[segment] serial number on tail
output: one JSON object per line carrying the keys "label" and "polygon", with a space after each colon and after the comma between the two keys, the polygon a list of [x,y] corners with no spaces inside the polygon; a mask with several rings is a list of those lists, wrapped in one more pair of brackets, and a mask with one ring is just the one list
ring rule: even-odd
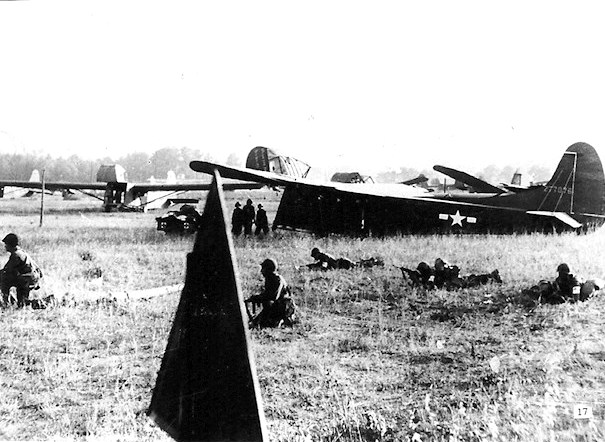
{"label": "serial number on tail", "polygon": [[571,195],[573,194],[573,190],[569,188],[560,186],[545,186],[544,191],[548,193],[552,192],[562,194],[567,194]]}

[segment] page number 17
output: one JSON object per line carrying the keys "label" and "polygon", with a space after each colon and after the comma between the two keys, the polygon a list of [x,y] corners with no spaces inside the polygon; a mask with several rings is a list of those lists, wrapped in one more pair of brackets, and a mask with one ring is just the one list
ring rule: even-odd
{"label": "page number 17", "polygon": [[574,418],[577,419],[590,419],[594,416],[593,415],[592,407],[591,407],[587,405],[576,405],[574,408]]}

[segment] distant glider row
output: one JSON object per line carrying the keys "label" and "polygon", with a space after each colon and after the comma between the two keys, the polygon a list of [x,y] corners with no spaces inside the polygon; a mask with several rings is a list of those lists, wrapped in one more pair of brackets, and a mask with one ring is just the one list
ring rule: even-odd
{"label": "distant glider row", "polygon": [[[117,165],[102,165],[97,174],[97,182],[62,182],[48,181],[43,184],[46,191],[67,191],[76,190],[99,199],[96,195],[85,192],[88,191],[103,191],[103,210],[108,212],[120,207],[129,208],[137,207],[142,209],[157,208],[171,196],[181,192],[192,191],[208,191],[211,183],[198,181],[196,182],[178,183],[175,178],[162,183],[129,183],[126,178],[124,169]],[[0,197],[3,197],[4,187],[14,187],[30,189],[42,189],[43,183],[39,181],[28,181],[0,180]],[[262,185],[251,183],[223,183],[223,190],[237,190],[242,189],[246,190],[262,188]]]}

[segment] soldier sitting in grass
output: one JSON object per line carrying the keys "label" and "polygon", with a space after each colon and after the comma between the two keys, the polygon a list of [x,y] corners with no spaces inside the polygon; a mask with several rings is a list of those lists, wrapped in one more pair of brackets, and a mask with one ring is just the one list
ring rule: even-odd
{"label": "soldier sitting in grass", "polygon": [[[253,312],[248,311],[251,327],[278,327],[281,325],[292,326],[294,321],[295,309],[295,305],[291,297],[291,291],[286,281],[277,271],[277,263],[272,259],[265,259],[261,264],[261,272],[265,279],[264,289],[261,294],[249,297],[245,302],[252,305]],[[257,314],[255,312],[257,306],[262,306],[262,310]]]}
{"label": "soldier sitting in grass", "polygon": [[31,290],[39,288],[39,283],[42,277],[42,272],[38,266],[33,260],[19,245],[19,239],[15,233],[9,233],[2,241],[4,242],[6,251],[10,253],[9,259],[0,273],[0,287],[2,294],[2,300],[4,305],[8,304],[11,300],[9,299],[11,286],[16,288],[16,299],[17,307],[21,308],[28,302],[29,294]]}

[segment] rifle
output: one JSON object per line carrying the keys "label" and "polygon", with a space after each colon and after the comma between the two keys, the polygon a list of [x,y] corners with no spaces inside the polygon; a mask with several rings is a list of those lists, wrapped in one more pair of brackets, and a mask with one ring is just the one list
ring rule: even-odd
{"label": "rifle", "polygon": [[[248,298],[244,300],[245,305],[248,316],[250,321],[254,321],[254,319],[258,316],[256,312],[257,306],[263,305],[259,295],[253,295]],[[252,304],[252,314],[250,311],[248,304]]]}

